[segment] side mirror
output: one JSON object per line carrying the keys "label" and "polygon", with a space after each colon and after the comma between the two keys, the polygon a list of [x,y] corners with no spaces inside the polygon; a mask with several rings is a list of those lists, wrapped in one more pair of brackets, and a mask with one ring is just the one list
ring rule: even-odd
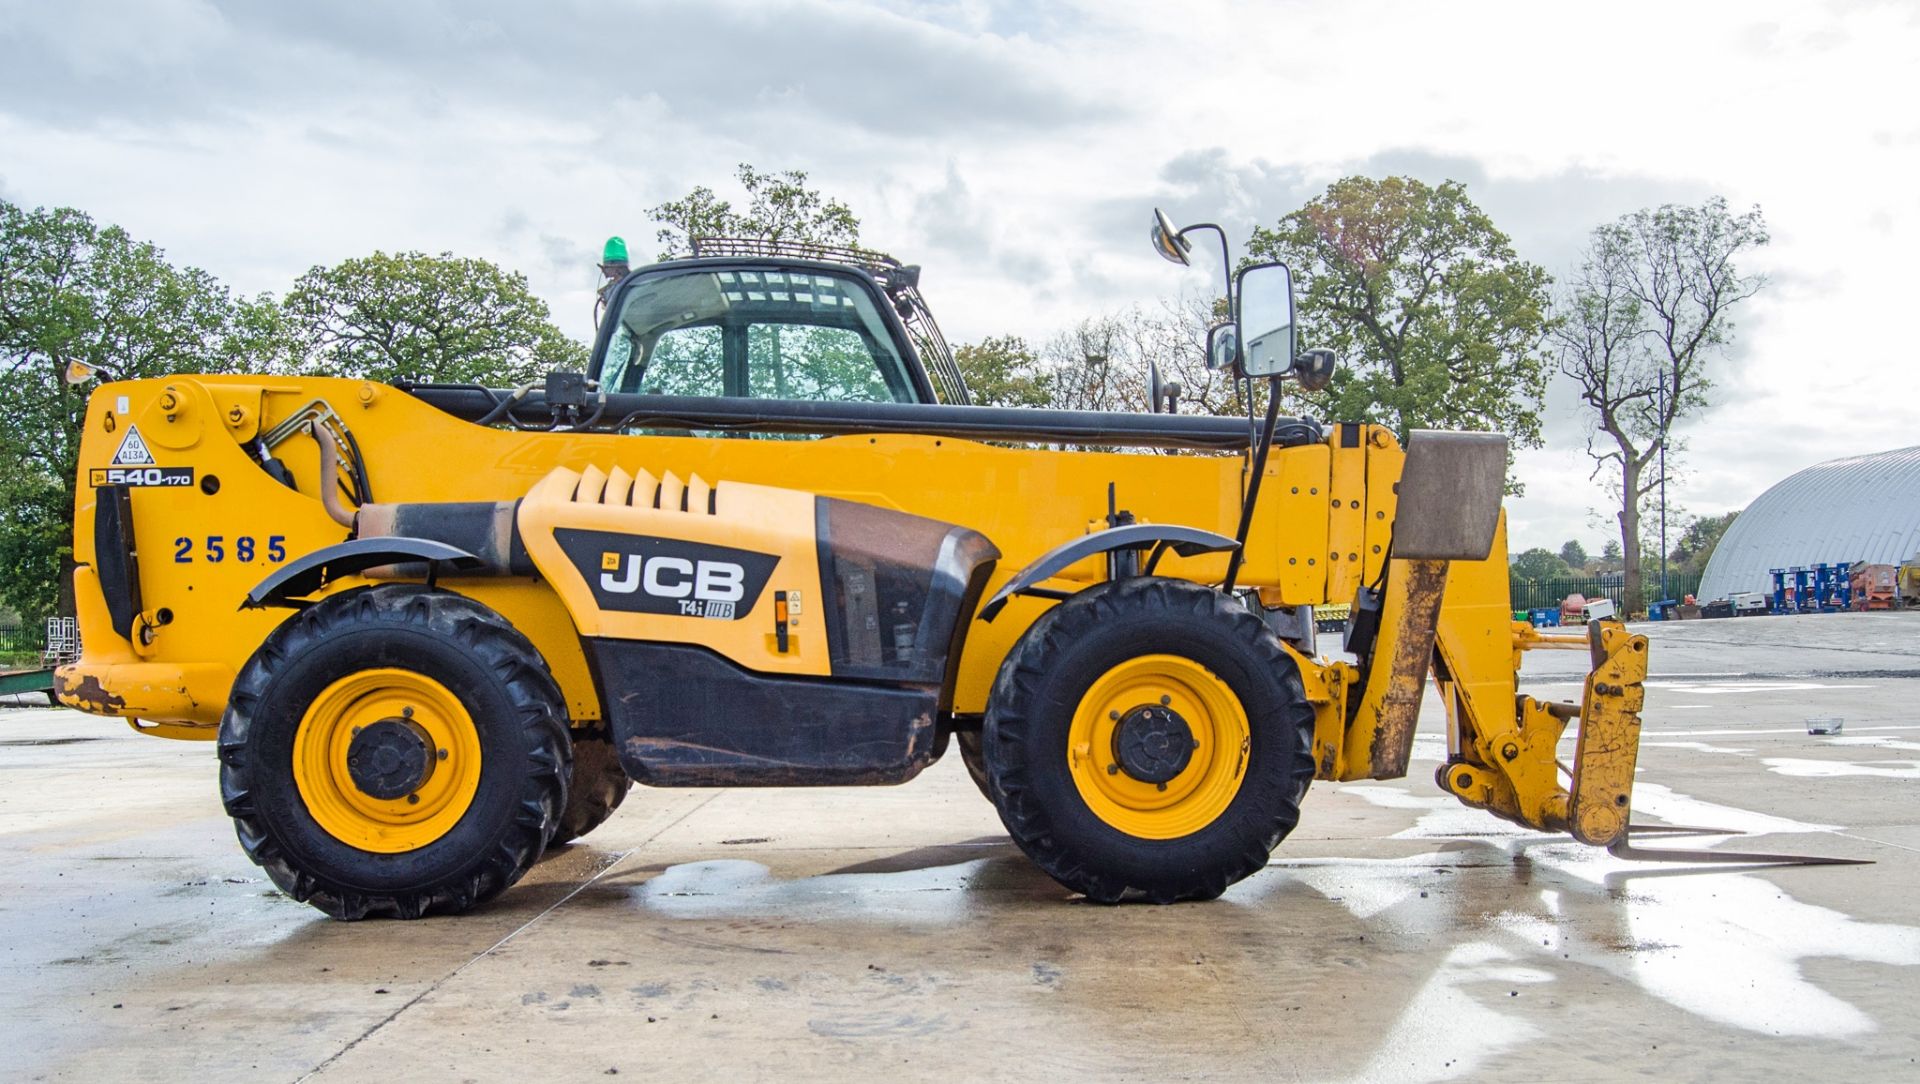
{"label": "side mirror", "polygon": [[1151,236],[1155,249],[1164,259],[1189,267],[1192,242],[1181,236],[1181,232],[1163,212],[1156,208]]}
{"label": "side mirror", "polygon": [[1282,263],[1267,263],[1244,268],[1238,275],[1238,324],[1242,373],[1248,377],[1282,376],[1294,368],[1294,303],[1290,269]]}
{"label": "side mirror", "polygon": [[1232,323],[1215,326],[1209,329],[1206,350],[1208,368],[1215,371],[1236,372],[1239,360],[1239,350],[1238,331]]}
{"label": "side mirror", "polygon": [[1157,364],[1149,359],[1148,384],[1149,412],[1154,413],[1177,413],[1179,400],[1183,392],[1183,387],[1178,381],[1166,381]]}
{"label": "side mirror", "polygon": [[1330,384],[1337,368],[1337,355],[1330,348],[1312,348],[1301,352],[1294,366],[1296,380],[1306,391],[1321,391]]}

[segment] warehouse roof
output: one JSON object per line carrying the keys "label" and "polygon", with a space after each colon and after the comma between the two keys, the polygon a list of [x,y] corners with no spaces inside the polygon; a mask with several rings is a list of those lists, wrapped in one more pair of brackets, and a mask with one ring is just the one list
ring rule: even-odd
{"label": "warehouse roof", "polygon": [[1882,453],[1838,459],[1806,468],[1774,485],[1742,512],[1720,541],[1705,570],[1698,597],[1707,601],[1741,591],[1771,590],[1771,569],[1817,564],[1858,562],[1896,564],[1913,560],[1920,549],[1920,445]]}

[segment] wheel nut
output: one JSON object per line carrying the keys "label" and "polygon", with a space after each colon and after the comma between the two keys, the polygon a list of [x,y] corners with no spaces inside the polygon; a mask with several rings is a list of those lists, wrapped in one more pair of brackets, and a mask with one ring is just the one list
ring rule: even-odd
{"label": "wheel nut", "polygon": [[1111,710],[1109,714],[1109,719],[1117,721],[1120,717],[1120,713],[1116,710]]}
{"label": "wheel nut", "polygon": [[1156,784],[1158,791],[1163,792],[1167,791],[1167,784],[1163,782]]}
{"label": "wheel nut", "polygon": [[1117,763],[1108,765],[1107,769],[1108,775],[1117,775],[1121,769]]}
{"label": "wheel nut", "polygon": [[1170,705],[1171,701],[1170,696],[1166,695],[1162,695],[1159,701],[1161,705],[1166,706]]}
{"label": "wheel nut", "polygon": [[419,800],[420,800],[417,793],[413,794],[409,794],[407,800],[410,805],[414,804],[418,804]]}
{"label": "wheel nut", "polygon": [[437,750],[437,754],[436,755],[438,760],[445,761],[449,755],[448,750],[442,748]]}
{"label": "wheel nut", "polygon": [[414,710],[411,706],[403,707],[402,716],[404,718],[410,718],[414,715]]}

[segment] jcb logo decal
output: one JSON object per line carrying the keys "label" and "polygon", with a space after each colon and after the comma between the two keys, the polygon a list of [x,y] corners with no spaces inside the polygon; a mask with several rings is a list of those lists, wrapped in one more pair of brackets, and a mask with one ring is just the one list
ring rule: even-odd
{"label": "jcb logo decal", "polygon": [[681,612],[693,616],[733,618],[735,606],[744,596],[745,567],[732,561],[697,560],[662,555],[647,559],[638,554],[625,555],[625,569],[620,571],[621,553],[609,551],[602,554],[601,568],[613,567],[616,571],[602,571],[599,582],[602,590],[614,594],[632,594],[639,590],[658,598],[682,600]]}
{"label": "jcb logo decal", "polygon": [[561,527],[555,533],[556,540],[587,581],[597,604],[607,610],[669,614],[727,620],[743,618],[751,611],[779,560],[776,555],[687,541]]}

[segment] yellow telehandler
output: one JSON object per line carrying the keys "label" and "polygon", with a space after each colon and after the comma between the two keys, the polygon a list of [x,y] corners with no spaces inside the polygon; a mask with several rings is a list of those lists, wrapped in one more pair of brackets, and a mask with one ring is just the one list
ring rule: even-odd
{"label": "yellow telehandler", "polygon": [[[611,270],[590,368],[517,389],[276,376],[180,376],[100,385],[85,414],[74,547],[82,656],[56,674],[60,700],[161,737],[217,741],[223,799],[245,851],[289,894],[339,918],[460,912],[507,889],[551,846],[591,831],[637,782],[670,787],[904,783],[955,746],[1017,845],[1061,884],[1096,901],[1209,899],[1261,867],[1296,823],[1309,781],[1402,777],[1430,673],[1447,710],[1448,750],[1437,783],[1471,806],[1599,846],[1625,840],[1648,644],[1610,619],[1578,635],[1539,632],[1511,620],[1503,514],[1504,438],[1418,430],[1403,447],[1386,428],[1280,417],[1281,380],[1317,386],[1333,372],[1329,352],[1295,349],[1292,275],[1278,263],[1229,275],[1231,319],[1210,335],[1209,362],[1269,391],[1264,417],[1179,415],[1156,378],[1151,414],[974,407],[918,289],[919,270],[867,251],[710,239],[689,259]],[[1518,695],[1518,659],[1535,646],[1590,649],[1594,663],[1579,704]],[[1318,648],[1315,606],[1350,604],[1343,653]],[[1186,263],[1189,231],[1156,214],[1153,238],[1162,255]],[[1563,781],[1555,749],[1575,718],[1580,740]]]}

